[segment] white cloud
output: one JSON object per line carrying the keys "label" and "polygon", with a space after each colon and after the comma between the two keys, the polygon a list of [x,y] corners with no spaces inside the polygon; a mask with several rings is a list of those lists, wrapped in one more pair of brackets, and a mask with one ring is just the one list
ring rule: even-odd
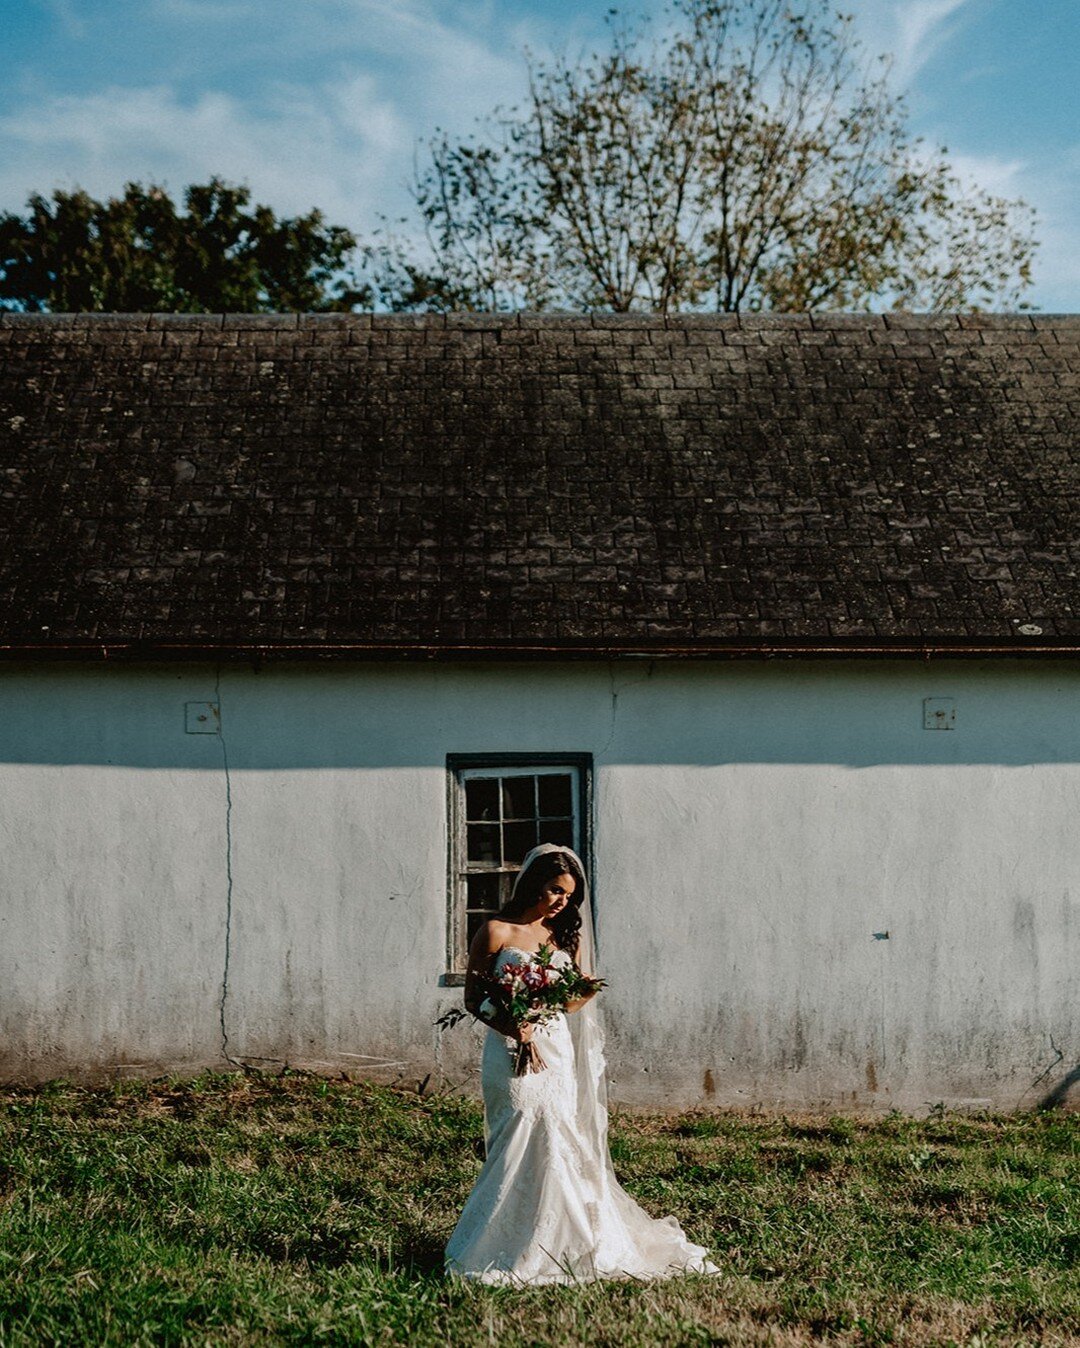
{"label": "white cloud", "polygon": [[[10,84],[0,122],[5,152],[0,164],[0,209],[19,209],[30,192],[80,185],[98,197],[118,192],[126,181],[154,179],[173,190],[215,174],[249,184],[256,198],[288,214],[319,206],[332,221],[365,232],[375,227],[378,216],[406,214],[416,142],[439,126],[461,136],[497,104],[514,103],[526,89],[519,31],[512,44],[498,28],[484,29],[487,5],[451,0],[305,0],[304,5],[272,6],[250,0],[147,0],[144,35],[153,34],[153,43],[129,53],[130,78],[119,60],[110,59],[106,76],[85,93],[58,90],[43,71],[24,71],[21,86]],[[69,14],[71,0],[45,0]]]}
{"label": "white cloud", "polygon": [[510,40],[497,26],[484,24],[484,9],[478,5],[445,14],[426,0],[317,0],[321,4],[349,12],[349,29],[356,44],[409,72],[409,112],[426,132],[433,122],[464,130],[473,118],[487,114],[494,105],[515,101],[525,92],[525,68],[518,40]]}
{"label": "white cloud", "polygon": [[280,86],[256,109],[225,93],[210,91],[186,101],[168,86],[111,87],[86,95],[58,95],[0,119],[0,133],[8,150],[0,174],[0,200],[11,206],[21,205],[29,191],[79,185],[98,196],[117,193],[128,180],[164,182],[174,193],[189,182],[206,180],[213,174],[250,185],[255,197],[290,215],[319,206],[334,223],[356,226],[366,221],[372,202],[380,197],[388,180],[398,177],[411,152],[411,135],[393,107],[379,96],[372,78],[359,75],[318,89]]}
{"label": "white cloud", "polygon": [[1023,194],[1023,182],[1027,166],[1022,159],[1002,159],[996,156],[959,153],[950,153],[947,158],[962,181],[976,184],[983,190],[999,197],[1010,198]]}
{"label": "white cloud", "polygon": [[897,41],[895,52],[897,79],[903,84],[908,84],[952,34],[948,20],[966,4],[969,0],[907,0],[896,7]]}
{"label": "white cloud", "polygon": [[961,13],[973,0],[863,0],[855,9],[857,29],[870,55],[884,54],[890,58],[893,80],[898,88],[907,89],[924,67],[957,32],[964,17]]}
{"label": "white cloud", "polygon": [[79,40],[85,36],[87,29],[85,21],[77,12],[72,0],[39,0],[40,4],[51,14],[67,36]]}
{"label": "white cloud", "polygon": [[1051,161],[1033,161],[960,153],[949,154],[950,160],[963,182],[975,184],[994,195],[1008,199],[1020,198],[1037,208],[1035,236],[1039,242],[1034,261],[1034,286],[1029,298],[1046,311],[1076,311],[1080,294],[1080,172],[1080,144],[1064,155]]}
{"label": "white cloud", "polygon": [[178,41],[165,79],[227,84],[236,71],[255,71],[262,81],[303,63],[321,62],[325,68],[379,70],[384,96],[396,100],[400,117],[425,130],[432,114],[455,124],[489,110],[494,103],[518,97],[524,88],[524,65],[520,55],[521,39],[496,22],[486,3],[457,4],[450,0],[310,0],[277,8],[247,0],[149,0],[149,26],[176,34]]}
{"label": "white cloud", "polygon": [[1043,309],[1052,312],[1080,312],[1080,142],[1062,156],[1030,168],[1018,177],[1018,188],[1028,200],[1037,205],[1039,212],[1037,235],[1040,240],[1035,269],[1037,299]]}

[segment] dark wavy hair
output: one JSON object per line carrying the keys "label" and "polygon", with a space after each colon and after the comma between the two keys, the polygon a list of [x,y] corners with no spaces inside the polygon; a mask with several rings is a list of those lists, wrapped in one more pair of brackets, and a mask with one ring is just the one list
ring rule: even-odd
{"label": "dark wavy hair", "polygon": [[575,889],[564,908],[549,921],[555,944],[568,953],[576,962],[581,928],[580,906],[585,894],[585,878],[575,858],[567,852],[555,851],[541,854],[519,876],[513,896],[500,911],[499,916],[505,919],[517,918],[535,902],[544,886],[559,875],[568,874],[575,880]]}

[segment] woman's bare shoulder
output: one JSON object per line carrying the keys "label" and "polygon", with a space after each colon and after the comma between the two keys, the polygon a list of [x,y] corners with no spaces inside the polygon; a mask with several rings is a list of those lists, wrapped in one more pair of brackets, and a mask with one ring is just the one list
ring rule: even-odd
{"label": "woman's bare shoulder", "polygon": [[507,938],[512,925],[497,918],[491,918],[484,922],[477,930],[472,943],[472,949],[494,953],[507,943]]}
{"label": "woman's bare shoulder", "polygon": [[483,924],[481,931],[485,929],[489,940],[501,944],[505,943],[506,939],[512,934],[514,929],[513,924],[498,918],[492,918]]}

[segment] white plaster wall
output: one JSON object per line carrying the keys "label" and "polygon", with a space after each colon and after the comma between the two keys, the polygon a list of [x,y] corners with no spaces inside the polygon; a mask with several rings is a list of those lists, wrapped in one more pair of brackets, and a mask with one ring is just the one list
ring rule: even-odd
{"label": "white plaster wall", "polygon": [[[441,986],[446,944],[446,754],[461,752],[587,751],[595,757],[594,873],[614,1097],[624,1101],[917,1109],[938,1101],[1030,1106],[1080,1075],[1080,669],[1062,662],[677,664],[415,665],[114,667],[0,666],[0,834],[5,864],[0,909],[0,1070],[8,1079],[193,1068],[239,1059],[421,1077],[433,1069],[468,1087],[475,1082],[477,1037],[463,1026],[438,1043],[431,1021],[461,993]],[[222,736],[184,733],[184,702],[221,700]],[[923,697],[956,698],[956,730],[923,730]]]}

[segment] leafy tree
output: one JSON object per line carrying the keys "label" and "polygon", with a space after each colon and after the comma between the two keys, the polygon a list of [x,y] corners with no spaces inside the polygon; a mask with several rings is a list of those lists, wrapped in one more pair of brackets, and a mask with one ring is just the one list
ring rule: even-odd
{"label": "leafy tree", "polygon": [[867,65],[846,18],[822,0],[675,0],[668,26],[655,38],[647,25],[614,24],[610,48],[574,64],[530,62],[530,91],[525,108],[495,113],[464,143],[436,133],[413,189],[429,248],[426,258],[390,229],[364,251],[378,299],[396,309],[800,310],[887,307],[933,310],[1018,306],[1031,279],[1033,213],[1023,202],[1002,200],[962,183],[943,149],[932,151],[907,131],[904,99],[890,91],[888,61]]}
{"label": "leafy tree", "polygon": [[357,242],[349,230],[327,225],[318,209],[296,219],[279,219],[268,206],[249,207],[250,191],[214,177],[208,184],[187,186],[181,211],[162,187],[127,183],[123,196],[99,202],[83,191],[55,191],[50,199],[34,193],[27,202],[27,215],[0,214],[0,308],[31,311],[202,312],[312,311],[348,309],[371,298],[353,288],[343,270]]}

